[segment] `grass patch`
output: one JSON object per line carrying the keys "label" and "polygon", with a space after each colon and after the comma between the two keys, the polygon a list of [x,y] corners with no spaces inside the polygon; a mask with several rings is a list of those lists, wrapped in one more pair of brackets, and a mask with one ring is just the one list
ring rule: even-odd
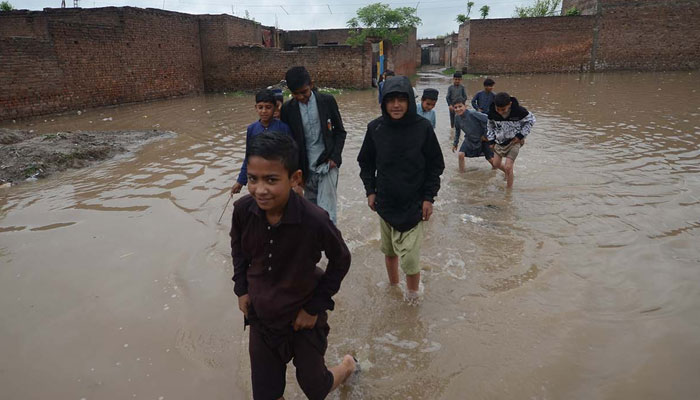
{"label": "grass patch", "polygon": [[444,75],[451,76],[456,72],[455,68],[448,68],[442,71],[442,72]]}
{"label": "grass patch", "polygon": [[28,178],[38,174],[38,173],[42,172],[42,168],[39,166],[35,165],[31,165],[23,170],[22,173],[26,179],[27,178]]}
{"label": "grass patch", "polygon": [[225,97],[226,96],[233,97],[244,97],[249,95],[250,93],[243,91],[233,91],[231,92],[224,92]]}

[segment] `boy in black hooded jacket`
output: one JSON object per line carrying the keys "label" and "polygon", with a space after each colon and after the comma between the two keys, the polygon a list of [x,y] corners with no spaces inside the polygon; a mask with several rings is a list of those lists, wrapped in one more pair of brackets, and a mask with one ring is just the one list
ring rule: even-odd
{"label": "boy in black hooded jacket", "polygon": [[379,213],[382,241],[381,249],[384,254],[390,285],[399,284],[398,261],[406,275],[407,299],[418,298],[420,279],[420,246],[423,238],[422,221],[429,220],[433,209],[432,204],[440,188],[440,178],[445,166],[439,143],[430,122],[417,114],[413,90],[408,77],[396,76],[386,82],[383,88],[382,116],[370,122],[358,157],[361,178],[365,187],[369,208]]}

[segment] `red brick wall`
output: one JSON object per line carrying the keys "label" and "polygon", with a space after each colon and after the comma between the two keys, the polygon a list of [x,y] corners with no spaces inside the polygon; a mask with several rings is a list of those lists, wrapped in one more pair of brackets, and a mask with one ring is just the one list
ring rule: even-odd
{"label": "red brick wall", "polygon": [[203,89],[201,56],[197,16],[147,9],[125,7],[92,9],[52,9],[41,12],[16,11],[2,14],[0,21],[0,53],[3,57],[0,72],[0,119],[16,118],[95,106],[141,101],[191,93]]}
{"label": "red brick wall", "polygon": [[227,15],[204,15],[199,17],[199,38],[201,45],[202,67],[203,71],[204,87],[206,91],[215,91],[228,88],[229,76],[229,63],[230,46],[253,45],[263,45],[263,28],[259,23]]}
{"label": "red brick wall", "polygon": [[556,17],[478,20],[471,21],[468,72],[473,73],[576,71],[587,70],[590,66],[591,47],[593,41],[592,34],[595,18],[590,16],[580,16],[576,17]]}
{"label": "red brick wall", "polygon": [[277,83],[284,78],[285,73],[290,67],[300,65],[306,66],[317,87],[354,88],[366,88],[371,87],[371,73],[372,61],[371,48],[367,44],[365,47],[335,46],[308,47],[300,48],[294,51],[286,51],[247,46],[233,47],[229,48],[229,59],[227,63],[228,73],[228,81],[217,90],[244,89],[252,89],[269,86]]}
{"label": "red brick wall", "polygon": [[330,43],[336,43],[340,45],[345,44],[349,36],[350,29],[346,28],[341,28],[339,29],[311,30],[297,31],[285,31],[281,33],[281,45],[280,47],[286,50],[292,50],[292,45],[313,46],[318,46]]}
{"label": "red brick wall", "polygon": [[468,51],[470,40],[470,22],[467,22],[460,25],[458,33],[457,56],[456,60],[454,63],[455,69],[466,69],[468,62]]}
{"label": "red brick wall", "polygon": [[406,42],[398,45],[392,45],[389,41],[385,41],[385,50],[387,61],[387,68],[394,71],[398,75],[411,76],[416,73],[416,55],[417,47],[416,30],[414,27],[409,34]]}
{"label": "red brick wall", "polygon": [[596,70],[692,70],[700,68],[700,0],[639,0],[630,5],[629,1],[617,0],[601,0],[600,30],[595,65]]}

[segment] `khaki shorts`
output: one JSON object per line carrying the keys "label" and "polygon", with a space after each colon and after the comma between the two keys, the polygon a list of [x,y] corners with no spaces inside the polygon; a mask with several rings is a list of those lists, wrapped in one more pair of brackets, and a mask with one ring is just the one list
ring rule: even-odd
{"label": "khaki shorts", "polygon": [[398,256],[401,268],[406,275],[414,275],[420,273],[420,249],[423,238],[423,221],[421,221],[409,231],[401,232],[393,228],[380,217],[381,245],[381,251],[387,256]]}
{"label": "khaki shorts", "polygon": [[504,146],[497,144],[496,143],[494,147],[494,151],[498,156],[507,158],[515,161],[518,155],[521,145],[520,143],[516,143],[512,140],[510,143]]}

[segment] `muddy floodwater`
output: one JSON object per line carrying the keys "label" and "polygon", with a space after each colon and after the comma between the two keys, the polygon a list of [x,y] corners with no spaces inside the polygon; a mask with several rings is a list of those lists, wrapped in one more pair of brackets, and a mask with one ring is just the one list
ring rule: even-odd
{"label": "muddy floodwater", "polygon": [[[339,226],[353,255],[352,266],[336,298],[326,359],[335,365],[347,351],[362,359],[363,372],[330,399],[700,399],[700,75],[687,73],[613,73],[495,77],[497,90],[507,90],[537,116],[537,122],[515,165],[515,189],[506,192],[501,172],[492,171],[483,159],[468,159],[466,173],[457,172],[457,157],[452,152],[445,93],[450,80],[439,75],[421,74],[416,88],[439,88],[437,132],[447,164],[422,252],[424,296],[419,306],[407,306],[400,292],[387,287],[377,217],[367,208],[356,159],[368,122],[379,114],[375,91],[346,92],[336,96],[348,133],[339,185]],[[243,158],[246,125],[255,120],[252,96],[236,97],[216,94],[94,110],[0,125],[39,132],[159,129],[178,133],[175,138],[147,144],[141,151],[82,170],[59,173],[47,179],[0,190],[0,398],[9,399],[250,399],[248,340],[232,289],[229,236],[231,206],[217,223]],[[286,399],[303,398],[290,363]],[[480,88],[481,80],[468,80],[470,98]]]}

